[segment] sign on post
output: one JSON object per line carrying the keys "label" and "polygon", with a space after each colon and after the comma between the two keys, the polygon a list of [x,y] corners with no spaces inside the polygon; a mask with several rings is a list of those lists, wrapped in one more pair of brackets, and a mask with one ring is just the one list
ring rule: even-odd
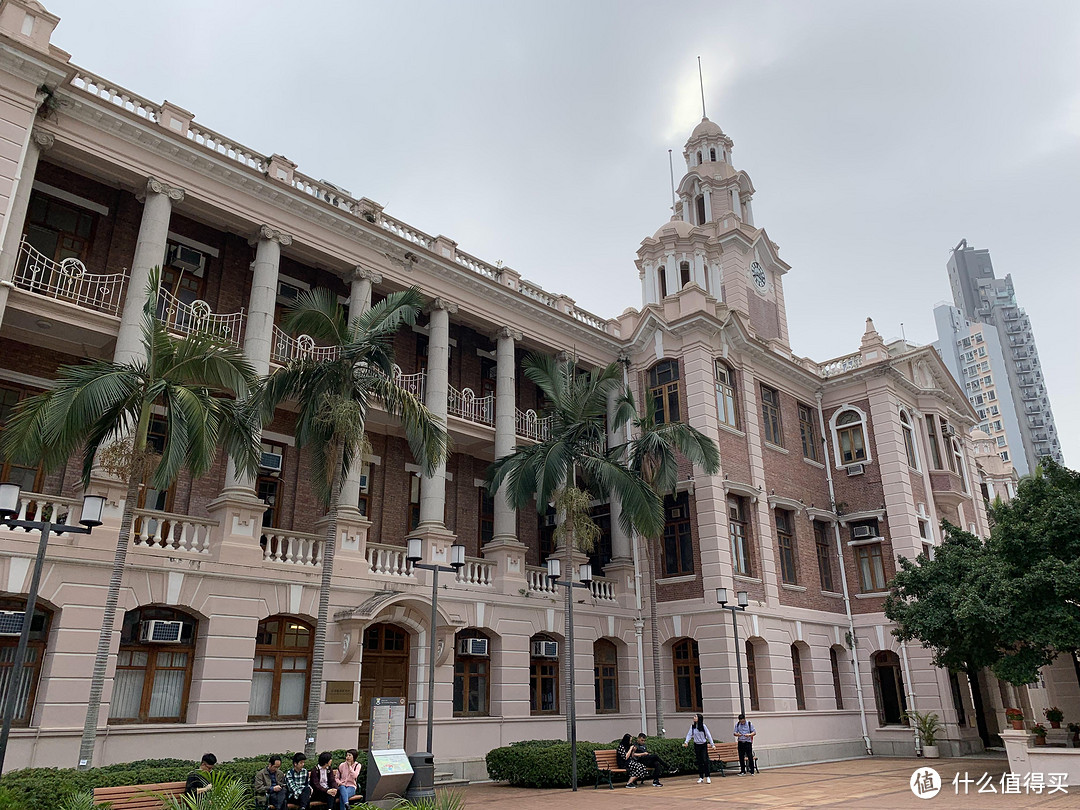
{"label": "sign on post", "polygon": [[371,751],[404,749],[405,741],[405,725],[407,710],[405,697],[377,697],[372,700],[371,711],[369,747]]}

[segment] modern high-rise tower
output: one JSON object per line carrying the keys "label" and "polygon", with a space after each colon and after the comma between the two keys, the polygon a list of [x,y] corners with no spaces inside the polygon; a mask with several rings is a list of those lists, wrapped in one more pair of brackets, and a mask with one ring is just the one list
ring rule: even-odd
{"label": "modern high-rise tower", "polygon": [[[1011,274],[1001,279],[995,277],[989,250],[969,247],[965,238],[954,249],[947,266],[956,311],[954,317],[937,317],[940,350],[951,369],[978,410],[985,404],[986,392],[979,389],[985,376],[980,370],[983,360],[971,352],[979,347],[964,345],[966,339],[970,343],[972,325],[982,323],[995,329],[1001,363],[994,381],[999,410],[1011,403],[1015,414],[1000,421],[1019,472],[1025,466],[1030,470],[1044,457],[1049,456],[1062,463],[1063,458],[1030,321],[1024,309],[1017,305]],[[1006,383],[1009,396],[1002,396]],[[984,335],[987,330],[975,329]],[[1020,459],[1021,445],[1024,459]]]}

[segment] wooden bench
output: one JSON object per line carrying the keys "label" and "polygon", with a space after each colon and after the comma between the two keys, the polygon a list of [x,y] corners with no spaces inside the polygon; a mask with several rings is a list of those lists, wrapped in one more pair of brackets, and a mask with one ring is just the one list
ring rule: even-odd
{"label": "wooden bench", "polygon": [[109,803],[114,810],[161,810],[163,805],[160,796],[179,796],[183,794],[186,782],[176,782],[97,788],[93,790],[94,804]]}
{"label": "wooden bench", "polygon": [[601,780],[606,777],[610,789],[613,789],[612,774],[627,774],[627,769],[618,767],[617,760],[617,753],[615,749],[602,749],[593,751],[598,770],[598,774],[594,790],[598,787]]}
{"label": "wooden bench", "polygon": [[[735,741],[730,743],[720,743],[707,746],[710,762],[719,764],[720,770],[721,777],[726,776],[725,770],[728,762],[734,765],[739,762],[738,749],[738,745]],[[753,757],[753,769],[757,772],[757,758],[755,754]]]}

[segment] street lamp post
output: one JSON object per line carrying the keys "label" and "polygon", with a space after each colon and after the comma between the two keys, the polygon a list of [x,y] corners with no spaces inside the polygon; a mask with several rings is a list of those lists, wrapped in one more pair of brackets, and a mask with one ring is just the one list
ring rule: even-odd
{"label": "street lamp post", "polygon": [[17,646],[6,691],[3,697],[3,718],[0,733],[0,774],[3,769],[10,732],[16,708],[31,626],[36,605],[42,569],[50,533],[89,534],[101,521],[105,498],[97,495],[84,495],[79,525],[75,526],[49,521],[17,520],[21,495],[20,488],[17,484],[5,483],[0,485],[0,526],[15,529],[36,530],[41,532]]}
{"label": "street lamp post", "polygon": [[568,701],[570,721],[572,781],[572,790],[576,792],[578,787],[577,770],[577,740],[576,717],[575,682],[573,596],[572,588],[591,588],[593,575],[590,563],[581,563],[579,570],[579,582],[569,581],[565,582],[559,581],[561,577],[561,561],[553,556],[547,559],[547,575],[552,584],[569,588],[569,612],[568,617],[569,633],[568,637],[569,673],[569,697]]}
{"label": "street lamp post", "polygon": [[422,539],[414,537],[407,540],[407,559],[414,568],[432,571],[432,585],[428,671],[427,720],[427,746],[426,753],[433,756],[433,722],[435,670],[437,608],[439,572],[455,573],[465,564],[465,546],[460,544],[450,545],[450,567],[430,563],[421,563],[422,555]]}
{"label": "street lamp post", "polygon": [[746,711],[745,707],[744,688],[742,679],[741,660],[739,648],[739,637],[736,617],[737,611],[745,611],[748,605],[748,594],[744,591],[737,592],[737,605],[728,605],[727,588],[716,588],[717,603],[723,608],[732,612],[732,618],[735,656],[736,658],[740,705],[740,713],[744,715]]}

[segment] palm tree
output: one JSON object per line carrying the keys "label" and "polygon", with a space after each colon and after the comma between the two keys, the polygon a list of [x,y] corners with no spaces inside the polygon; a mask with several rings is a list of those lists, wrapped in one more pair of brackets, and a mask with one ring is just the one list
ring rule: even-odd
{"label": "palm tree", "polygon": [[[256,387],[256,374],[239,349],[209,334],[195,333],[177,339],[155,315],[159,276],[157,268],[151,272],[143,314],[142,341],[145,357],[122,363],[97,361],[60,368],[54,389],[20,402],[4,433],[4,452],[13,457],[40,463],[50,470],[66,463],[73,454],[83,453],[83,488],[88,486],[96,458],[106,460],[102,467],[126,480],[127,488],[96,654],[80,751],[80,767],[91,767],[101,701],[118,600],[140,488],[146,480],[154,488],[166,489],[185,467],[195,479],[211,470],[220,445],[235,462],[238,469],[253,475],[258,471],[259,447],[256,423],[243,399]],[[153,409],[157,408],[167,436],[160,456],[147,445]]]}
{"label": "palm tree", "polygon": [[306,334],[325,344],[338,347],[334,357],[319,361],[304,359],[290,363],[269,377],[260,395],[263,421],[272,420],[276,406],[291,398],[299,405],[295,431],[296,445],[311,450],[315,489],[328,511],[329,519],[321,556],[321,580],[307,716],[306,755],[315,756],[320,707],[328,614],[338,523],[338,507],[343,481],[352,463],[363,451],[366,419],[371,405],[378,404],[400,421],[414,457],[429,475],[448,454],[449,444],[445,428],[414,394],[400,385],[394,377],[393,339],[401,326],[413,324],[424,300],[418,288],[393,293],[365,312],[348,319],[335,294],[323,288],[299,295],[284,325],[289,332]]}
{"label": "palm tree", "polygon": [[[638,412],[631,394],[627,393],[618,405],[616,425],[631,423],[635,437],[627,445],[629,467],[661,498],[674,492],[679,473],[679,454],[711,476],[720,470],[720,454],[715,442],[695,428],[683,422],[658,423],[653,398],[646,398],[644,412]],[[649,531],[639,525],[648,567],[648,591],[654,687],[654,707],[657,736],[663,736],[664,724],[661,689],[660,639],[658,629],[656,582],[662,531]]]}
{"label": "palm tree", "polygon": [[[659,533],[662,526],[662,511],[660,501],[648,486],[619,460],[618,455],[607,450],[605,421],[609,394],[622,394],[622,372],[617,363],[585,373],[579,372],[572,363],[541,355],[531,355],[523,361],[523,372],[542,392],[546,400],[545,415],[553,418],[548,438],[537,444],[517,446],[513,453],[496,460],[488,471],[489,491],[494,494],[506,480],[508,501],[517,509],[526,508],[533,498],[541,514],[554,501],[559,509],[560,536],[565,555],[565,570],[568,577],[574,575],[573,552],[581,549],[577,529],[582,525],[581,514],[590,499],[581,497],[576,485],[581,478],[594,497],[617,496],[622,504],[621,521],[628,532],[632,526],[644,527],[651,533]],[[570,637],[570,608],[571,588],[566,588],[565,637]],[[563,681],[569,684],[573,650],[563,657]],[[566,711],[568,740],[571,735],[571,713]]]}

